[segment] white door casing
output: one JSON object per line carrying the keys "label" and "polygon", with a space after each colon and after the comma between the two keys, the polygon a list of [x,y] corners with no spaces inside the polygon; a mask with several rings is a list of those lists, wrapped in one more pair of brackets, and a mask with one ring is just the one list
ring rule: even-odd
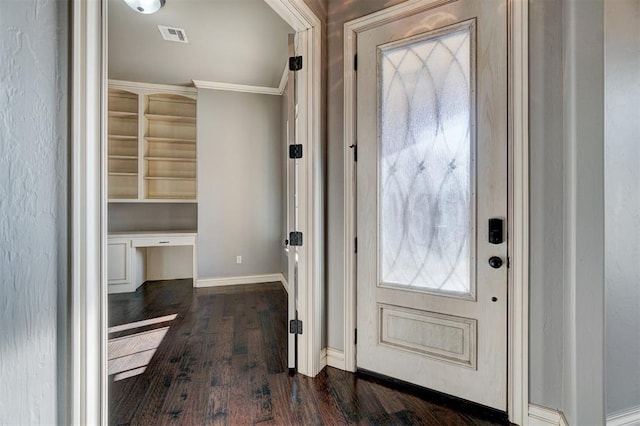
{"label": "white door casing", "polygon": [[[507,407],[507,243],[488,244],[488,218],[507,219],[507,29],[506,0],[461,0],[358,33],[357,112],[358,152],[357,175],[357,220],[358,247],[357,266],[358,330],[357,367],[403,380],[505,411]],[[505,265],[492,269],[486,261],[496,255]],[[401,112],[389,119],[393,111]]]}
{"label": "white door casing", "polygon": [[[107,424],[106,326],[107,322],[105,303],[107,291],[106,256],[106,183],[102,171],[106,169],[106,151],[102,142],[106,127],[104,117],[107,81],[106,35],[107,21],[107,1],[76,1],[71,4],[71,49],[72,59],[70,169],[71,181],[70,222],[71,246],[70,250],[71,272],[69,293],[71,298],[68,316],[75,319],[69,327],[68,350],[68,391],[66,398],[70,424]],[[313,376],[321,370],[321,318],[323,269],[322,264],[322,171],[320,134],[321,118],[321,22],[306,4],[297,0],[265,0],[301,37],[301,51],[305,52],[307,67],[303,73],[302,105],[300,114],[308,147],[304,164],[303,185],[310,194],[299,202],[305,207],[304,223],[308,231],[305,235],[308,246],[303,255],[309,266],[303,271],[305,280],[300,296],[308,333],[303,336],[304,355],[299,367],[301,373]]]}

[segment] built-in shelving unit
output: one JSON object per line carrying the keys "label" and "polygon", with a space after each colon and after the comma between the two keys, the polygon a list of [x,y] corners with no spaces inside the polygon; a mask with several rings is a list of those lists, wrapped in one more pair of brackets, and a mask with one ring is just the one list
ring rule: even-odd
{"label": "built-in shelving unit", "polygon": [[139,116],[138,110],[139,104],[139,99],[137,94],[122,90],[110,89],[108,97],[108,179],[108,195],[110,199],[123,199],[132,200],[138,198],[138,174],[139,168],[138,164]]}
{"label": "built-in shelving unit", "polygon": [[145,166],[145,193],[147,198],[154,199],[165,199],[169,198],[188,199],[196,199],[196,101],[182,96],[162,94],[148,96],[148,107],[145,116],[148,121],[148,131],[146,135],[144,156]]}
{"label": "built-in shelving unit", "polygon": [[108,169],[109,201],[116,202],[195,202],[197,198],[196,115],[196,103],[195,96],[186,96],[170,93],[153,93],[146,84],[137,94],[134,87],[130,91],[119,88],[109,88],[108,134]]}

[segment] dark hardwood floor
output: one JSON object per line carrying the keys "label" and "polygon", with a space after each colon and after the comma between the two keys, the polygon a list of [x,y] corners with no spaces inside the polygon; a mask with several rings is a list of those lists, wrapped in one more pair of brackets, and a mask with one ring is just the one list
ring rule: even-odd
{"label": "dark hardwood floor", "polygon": [[286,326],[287,296],[280,283],[198,289],[192,288],[190,279],[169,281],[147,282],[134,293],[109,295],[110,357],[110,368],[115,374],[109,376],[109,407],[110,425],[147,425],[272,424],[329,425],[352,424],[491,425],[499,423],[484,420],[388,387],[373,380],[360,378],[353,374],[327,367],[315,379],[299,375],[289,376],[287,368]]}

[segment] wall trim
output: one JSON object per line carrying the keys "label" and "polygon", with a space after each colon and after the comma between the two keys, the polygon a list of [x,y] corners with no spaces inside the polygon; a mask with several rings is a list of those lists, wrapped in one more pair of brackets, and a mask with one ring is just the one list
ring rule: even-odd
{"label": "wall trim", "polygon": [[607,417],[606,422],[606,426],[640,426],[640,406],[633,408],[615,413]]}
{"label": "wall trim", "polygon": [[237,285],[253,284],[275,282],[283,282],[285,277],[280,273],[276,273],[274,274],[268,274],[245,276],[222,277],[212,278],[202,278],[197,280],[195,287],[201,288],[206,287],[212,287]]}
{"label": "wall trim", "polygon": [[106,424],[107,390],[106,353],[107,329],[106,312],[103,307],[106,296],[106,272],[105,263],[106,241],[101,238],[106,232],[106,201],[105,179],[101,172],[107,162],[102,153],[104,148],[102,135],[105,131],[104,105],[103,101],[106,91],[106,41],[102,36],[106,4],[94,1],[77,1],[70,4],[71,19],[70,140],[69,176],[70,184],[69,205],[70,267],[69,302],[67,353],[68,388],[64,399],[67,411],[68,424],[97,425]]}
{"label": "wall trim", "polygon": [[345,370],[345,360],[344,351],[328,347],[327,346],[326,351],[327,358],[326,359],[326,365],[338,369]]}
{"label": "wall trim", "polygon": [[529,404],[528,419],[530,426],[569,426],[562,412],[535,404]]}
{"label": "wall trim", "polygon": [[[526,426],[528,419],[528,325],[528,204],[529,200],[528,157],[528,2],[524,0],[507,0],[508,9],[509,107],[509,175],[511,184],[509,190],[509,254],[512,266],[509,270],[508,345],[508,405],[507,409],[510,422]],[[356,262],[354,240],[356,235],[355,208],[355,174],[352,150],[348,147],[356,142],[356,77],[352,61],[356,51],[357,34],[398,19],[449,3],[456,0],[409,0],[400,4],[348,22],[344,24],[344,137],[344,243],[345,253],[343,267],[344,277],[344,351],[345,371],[356,371],[355,331],[356,325]]]}
{"label": "wall trim", "polygon": [[289,292],[289,287],[287,279],[284,276],[284,274],[280,273],[280,280],[283,286],[283,287],[288,294]]}
{"label": "wall trim", "polygon": [[195,99],[197,96],[197,92],[196,88],[183,86],[158,84],[141,82],[137,82],[118,80],[109,79],[108,82],[109,87],[129,91],[134,91],[135,93],[154,94],[166,94],[181,95]]}
{"label": "wall trim", "polygon": [[283,69],[283,71],[280,82],[278,88],[279,93],[280,95],[284,94],[284,91],[287,85],[289,76],[289,65],[288,60],[287,60]]}
{"label": "wall trim", "polygon": [[305,64],[297,79],[299,84],[298,101],[300,124],[299,130],[300,142],[304,145],[305,155],[300,163],[299,187],[305,189],[300,191],[299,204],[302,208],[297,229],[304,233],[305,244],[298,248],[300,261],[298,272],[297,298],[298,302],[298,318],[304,322],[306,332],[298,338],[298,373],[313,377],[318,374],[323,366],[321,360],[322,345],[324,278],[324,202],[323,197],[324,187],[323,156],[321,140],[322,113],[321,78],[322,35],[321,22],[309,7],[301,0],[265,0],[268,5],[297,32],[298,42],[298,53],[304,57]]}
{"label": "wall trim", "polygon": [[192,80],[197,89],[201,89],[216,90],[258,94],[271,95],[282,95],[282,91],[277,87],[271,87],[247,85],[229,83],[205,81],[201,80]]}
{"label": "wall trim", "polygon": [[288,60],[284,66],[281,78],[278,87],[259,86],[228,83],[197,80],[192,80],[194,86],[198,89],[216,90],[249,93],[273,95],[279,96],[283,95],[288,79],[289,72],[288,65]]}

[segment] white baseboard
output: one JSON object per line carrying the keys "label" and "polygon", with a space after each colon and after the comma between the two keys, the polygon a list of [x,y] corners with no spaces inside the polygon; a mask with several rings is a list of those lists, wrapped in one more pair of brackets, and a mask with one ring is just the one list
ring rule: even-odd
{"label": "white baseboard", "polygon": [[235,285],[254,284],[258,283],[277,282],[283,282],[284,278],[281,273],[274,274],[230,277],[197,279],[196,287],[213,287]]}
{"label": "white baseboard", "polygon": [[280,276],[280,280],[286,292],[288,293],[288,282],[286,278],[285,278],[283,274],[279,274]]}
{"label": "white baseboard", "polygon": [[528,418],[530,426],[569,426],[564,416],[560,411],[544,407],[534,404],[529,404],[529,413]]}
{"label": "white baseboard", "polygon": [[606,424],[608,426],[640,426],[640,406],[630,409],[616,413],[607,417]]}
{"label": "white baseboard", "polygon": [[338,369],[345,370],[345,361],[344,352],[333,348],[327,347],[326,350],[326,356],[327,358],[326,365],[333,367]]}

